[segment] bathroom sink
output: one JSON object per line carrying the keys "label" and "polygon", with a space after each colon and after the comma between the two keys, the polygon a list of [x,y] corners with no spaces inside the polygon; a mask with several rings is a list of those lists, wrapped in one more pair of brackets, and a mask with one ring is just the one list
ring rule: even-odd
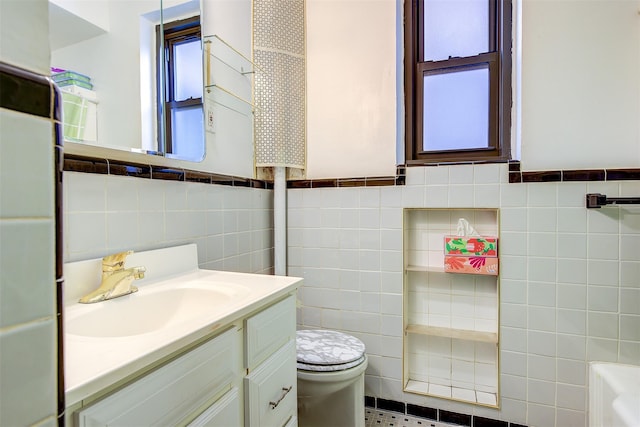
{"label": "bathroom sink", "polygon": [[196,319],[206,318],[249,294],[249,288],[236,284],[214,283],[202,283],[195,282],[176,286],[144,287],[138,292],[110,300],[88,305],[81,306],[79,310],[69,314],[65,322],[66,333],[71,335],[100,338],[113,337],[126,337],[155,332]]}
{"label": "bathroom sink", "polygon": [[65,398],[67,405],[72,406],[129,378],[183,352],[189,347],[231,329],[239,332],[242,327],[241,320],[295,292],[301,284],[301,278],[201,269],[198,265],[197,245],[191,244],[134,253],[128,256],[124,269],[145,266],[145,277],[134,281],[138,292],[94,303],[79,303],[82,297],[94,291],[100,284],[104,258],[98,258],[71,262],[64,265],[64,342]]}

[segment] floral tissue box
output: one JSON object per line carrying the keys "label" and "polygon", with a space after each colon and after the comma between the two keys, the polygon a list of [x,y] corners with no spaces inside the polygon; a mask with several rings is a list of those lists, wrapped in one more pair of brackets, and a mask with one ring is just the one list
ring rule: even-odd
{"label": "floral tissue box", "polygon": [[444,262],[445,272],[469,274],[498,275],[498,260],[497,255],[498,245],[498,241],[497,237],[485,237],[449,236],[445,236],[445,257]]}

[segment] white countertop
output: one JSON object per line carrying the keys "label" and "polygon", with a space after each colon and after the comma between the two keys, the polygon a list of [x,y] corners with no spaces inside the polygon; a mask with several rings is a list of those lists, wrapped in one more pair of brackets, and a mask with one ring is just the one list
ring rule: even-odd
{"label": "white countertop", "polygon": [[176,274],[170,277],[138,285],[139,291],[131,295],[93,304],[83,304],[73,303],[65,305],[64,316],[65,324],[88,310],[98,309],[101,304],[117,303],[118,299],[133,298],[181,283],[198,283],[198,286],[205,286],[209,282],[213,284],[220,282],[246,288],[242,295],[216,307],[204,315],[181,322],[175,322],[156,331],[129,336],[113,337],[95,337],[76,335],[66,333],[64,342],[66,403],[68,407],[132,375],[146,367],[217,331],[222,331],[234,322],[296,290],[302,283],[302,278],[228,272],[196,269],[195,271]]}

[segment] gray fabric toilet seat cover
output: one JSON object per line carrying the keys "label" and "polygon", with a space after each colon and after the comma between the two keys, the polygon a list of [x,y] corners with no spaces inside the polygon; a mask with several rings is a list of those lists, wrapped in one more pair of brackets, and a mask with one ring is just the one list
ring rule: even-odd
{"label": "gray fabric toilet seat cover", "polygon": [[364,361],[365,344],[357,338],[340,332],[328,330],[301,330],[296,332],[296,343],[298,367],[300,369],[315,371],[334,371],[346,369],[358,365]]}

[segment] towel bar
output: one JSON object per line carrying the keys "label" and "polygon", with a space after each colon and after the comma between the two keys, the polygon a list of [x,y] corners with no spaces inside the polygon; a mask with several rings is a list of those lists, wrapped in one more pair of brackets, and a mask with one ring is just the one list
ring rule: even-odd
{"label": "towel bar", "polygon": [[605,195],[598,193],[590,193],[586,195],[586,208],[600,208],[603,206],[611,204],[615,205],[622,204],[640,204],[640,197],[622,197],[610,198]]}

